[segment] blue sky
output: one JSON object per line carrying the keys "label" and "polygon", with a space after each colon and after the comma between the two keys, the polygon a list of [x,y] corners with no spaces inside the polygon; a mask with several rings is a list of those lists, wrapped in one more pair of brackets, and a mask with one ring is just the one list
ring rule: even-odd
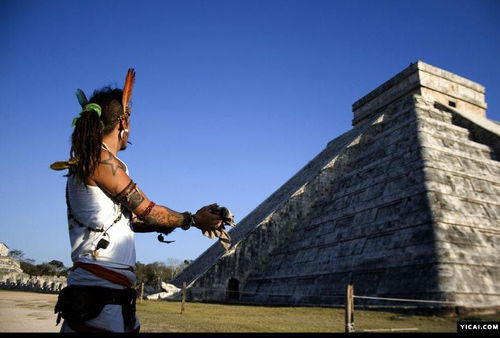
{"label": "blue sky", "polygon": [[[213,202],[228,206],[239,221],[321,151],[329,141],[351,128],[351,104],[415,61],[421,60],[485,85],[489,119],[500,120],[500,2],[483,0],[469,1],[360,1],[280,0],[252,1],[13,1],[0,0],[0,177],[0,241],[34,259],[39,263],[56,259],[70,266],[70,257],[62,172],[51,171],[48,165],[54,161],[67,159],[72,118],[80,111],[73,91],[80,87],[89,95],[94,89],[109,85],[121,86],[128,68],[133,66],[138,74],[133,99],[131,146],[119,155],[129,166],[132,177],[152,200],[178,211],[193,210]],[[176,230],[170,237],[175,243],[168,245],[157,242],[155,234],[136,234],[137,259],[142,262],[165,261],[169,258],[194,259],[214,242],[195,231]]]}

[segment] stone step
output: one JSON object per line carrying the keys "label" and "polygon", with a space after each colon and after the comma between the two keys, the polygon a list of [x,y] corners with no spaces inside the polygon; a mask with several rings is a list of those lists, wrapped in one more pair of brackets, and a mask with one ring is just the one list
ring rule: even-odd
{"label": "stone step", "polygon": [[459,156],[485,161],[493,161],[492,156],[492,150],[488,146],[468,140],[461,140],[457,139],[440,137],[435,135],[430,131],[426,130],[421,130],[420,134],[420,138],[424,147],[431,147],[445,151],[449,153],[453,153]]}
{"label": "stone step", "polygon": [[458,126],[451,123],[445,122],[431,118],[426,115],[419,110],[416,115],[420,128],[432,130],[436,135],[446,135],[457,138],[470,140],[470,134],[469,130],[463,127]]}
{"label": "stone step", "polygon": [[422,113],[429,118],[438,121],[450,124],[452,124],[452,122],[453,118],[451,113],[434,108],[430,103],[431,102],[420,102],[415,105],[416,110]]}
{"label": "stone step", "polygon": [[[453,114],[450,110],[437,108],[434,103],[421,97],[416,97],[416,104],[415,104],[417,115],[423,125],[423,129],[427,129],[432,134],[456,141],[463,140],[462,142],[469,146],[487,151],[487,158],[492,159],[495,157],[494,150],[487,144],[473,140],[472,140],[470,131],[466,128],[453,123]],[[483,121],[480,119],[473,123],[477,123],[482,126]],[[454,114],[464,114],[468,116],[471,115],[464,112]],[[484,153],[478,157],[483,157],[486,153]],[[492,124],[489,120],[488,123]],[[446,145],[449,146],[450,142]]]}
{"label": "stone step", "polygon": [[468,148],[477,153],[477,155],[480,159],[484,157],[488,159],[492,159],[492,149],[487,145],[471,140],[469,136],[470,134],[466,128],[456,126],[451,124],[447,124],[424,116],[419,117],[420,130],[426,133],[437,141],[433,143],[448,148],[455,148],[464,151],[464,148]]}
{"label": "stone step", "polygon": [[431,166],[437,169],[460,173],[466,173],[468,176],[475,177],[492,182],[498,182],[498,178],[500,177],[500,162],[490,159],[472,157],[469,153],[465,153],[457,150],[451,150],[442,146],[431,145],[427,144],[422,147],[422,155],[426,166]]}
{"label": "stone step", "polygon": [[391,221],[386,220],[380,221],[376,220],[366,223],[361,226],[352,225],[352,227],[339,227],[333,219],[330,223],[325,223],[313,230],[305,231],[298,233],[290,239],[288,247],[275,251],[274,254],[278,254],[292,251],[307,250],[310,248],[317,248],[321,251],[329,247],[346,244],[347,242],[378,237],[391,236],[396,233],[398,234],[398,241],[393,243],[390,249],[402,248],[414,245],[419,245],[424,241],[426,236],[432,235],[428,217],[420,215],[421,211],[413,211],[398,215],[394,218],[409,218],[419,221],[413,225],[398,219]]}
{"label": "stone step", "polygon": [[430,166],[424,168],[426,178],[426,187],[431,191],[438,191],[444,194],[454,194],[458,196],[462,196],[487,201],[492,200],[494,201],[497,196],[500,196],[500,183],[493,181],[489,181],[481,177],[475,177],[461,173],[463,172],[437,169]]}

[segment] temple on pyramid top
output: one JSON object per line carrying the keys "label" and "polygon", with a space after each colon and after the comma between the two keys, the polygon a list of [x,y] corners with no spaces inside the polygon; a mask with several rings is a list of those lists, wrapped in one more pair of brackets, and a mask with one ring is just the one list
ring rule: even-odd
{"label": "temple on pyramid top", "polygon": [[464,110],[485,117],[487,106],[485,100],[485,89],[482,85],[452,73],[425,63],[421,61],[417,61],[398,74],[369,93],[354,103],[352,107],[354,115],[353,126],[355,126],[362,122],[402,96],[413,94],[418,94],[425,98],[460,110]]}

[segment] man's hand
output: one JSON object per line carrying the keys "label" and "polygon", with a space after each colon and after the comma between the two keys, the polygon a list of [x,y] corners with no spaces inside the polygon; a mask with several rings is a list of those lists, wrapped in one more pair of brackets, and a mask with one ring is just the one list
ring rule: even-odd
{"label": "man's hand", "polygon": [[205,206],[198,210],[195,215],[196,219],[196,227],[203,231],[206,230],[214,230],[220,227],[222,223],[222,221],[219,216],[210,212],[210,209],[217,207],[217,204],[210,204],[212,205]]}
{"label": "man's hand", "polygon": [[198,211],[199,213],[203,212],[208,208],[208,213],[213,220],[213,216],[217,216],[218,221],[215,223],[215,227],[202,229],[204,228],[199,227],[202,231],[203,235],[208,237],[212,239],[215,238],[219,238],[219,242],[227,252],[231,245],[231,238],[228,232],[224,226],[226,225],[235,226],[234,217],[227,207],[220,207],[216,204],[211,205],[203,208]]}

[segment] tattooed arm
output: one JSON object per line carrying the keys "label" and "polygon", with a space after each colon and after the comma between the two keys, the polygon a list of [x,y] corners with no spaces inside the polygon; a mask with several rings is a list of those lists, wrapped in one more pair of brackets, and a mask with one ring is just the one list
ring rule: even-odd
{"label": "tattooed arm", "polygon": [[157,232],[165,234],[168,234],[172,232],[175,228],[169,228],[157,225],[154,225],[146,223],[138,219],[133,219],[132,222],[133,231],[138,233]]}
{"label": "tattooed arm", "polygon": [[[118,201],[141,219],[141,222],[134,223],[134,231],[141,232],[149,232],[154,231],[167,233],[180,226],[185,222],[185,215],[161,205],[157,205],[151,201],[147,197],[131,179],[127,174],[125,168],[122,163],[109,152],[104,149],[101,153],[101,159],[91,179],[97,185]],[[196,214],[197,221],[195,226],[202,230],[208,230],[217,228],[221,223],[218,217],[208,212],[212,205],[201,208]]]}

